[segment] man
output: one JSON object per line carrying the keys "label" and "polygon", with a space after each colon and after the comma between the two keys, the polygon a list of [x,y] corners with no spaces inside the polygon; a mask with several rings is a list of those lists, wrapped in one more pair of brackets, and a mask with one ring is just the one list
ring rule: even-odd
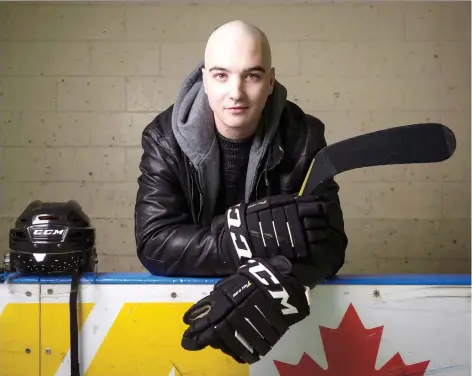
{"label": "man", "polygon": [[286,89],[275,78],[269,43],[262,30],[241,21],[232,21],[215,30],[206,43],[204,61],[185,80],[174,105],[157,116],[143,131],[142,142],[143,152],[135,212],[137,253],[140,260],[150,273],[164,276],[223,277],[214,287],[212,293],[193,306],[184,316],[184,322],[190,325],[183,337],[182,346],[192,351],[210,346],[221,350],[239,362],[254,363],[269,351],[291,326],[310,314],[306,290],[338,272],[343,264],[347,240],[338,195],[338,185],[332,180],[326,182],[312,195],[297,197],[313,157],[326,144],[323,123],[286,99]]}

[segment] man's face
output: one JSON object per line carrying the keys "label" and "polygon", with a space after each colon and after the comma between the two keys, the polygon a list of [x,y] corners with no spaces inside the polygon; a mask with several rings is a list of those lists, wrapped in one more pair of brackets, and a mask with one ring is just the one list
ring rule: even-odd
{"label": "man's face", "polygon": [[203,72],[203,79],[210,106],[214,113],[217,126],[221,129],[227,129],[230,134],[244,134],[255,129],[259,120],[268,96],[272,93],[274,82],[274,70],[266,62],[260,43],[246,38],[237,38],[225,43],[219,43],[211,49],[206,57],[205,68]]}

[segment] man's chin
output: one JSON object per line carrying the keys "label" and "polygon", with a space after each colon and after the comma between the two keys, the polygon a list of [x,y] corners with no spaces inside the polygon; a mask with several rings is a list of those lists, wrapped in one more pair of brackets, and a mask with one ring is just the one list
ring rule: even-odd
{"label": "man's chin", "polygon": [[242,117],[238,118],[230,117],[225,117],[224,122],[227,127],[232,128],[244,128],[248,126],[248,120]]}

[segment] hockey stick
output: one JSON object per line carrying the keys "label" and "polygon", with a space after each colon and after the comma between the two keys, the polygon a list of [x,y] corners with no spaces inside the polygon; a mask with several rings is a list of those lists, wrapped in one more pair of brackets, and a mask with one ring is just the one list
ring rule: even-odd
{"label": "hockey stick", "polygon": [[311,163],[298,196],[305,194],[312,194],[318,185],[340,173],[350,170],[373,166],[440,162],[448,159],[454,154],[456,147],[456,139],[453,131],[441,123],[421,123],[395,127],[364,134],[329,145],[318,152]]}

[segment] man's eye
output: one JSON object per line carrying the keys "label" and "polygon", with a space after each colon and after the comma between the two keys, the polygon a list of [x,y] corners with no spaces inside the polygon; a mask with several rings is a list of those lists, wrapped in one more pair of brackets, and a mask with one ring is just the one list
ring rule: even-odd
{"label": "man's eye", "polygon": [[248,78],[250,78],[252,80],[257,80],[261,77],[259,75],[255,74],[248,74]]}
{"label": "man's eye", "polygon": [[219,79],[223,79],[227,76],[223,73],[217,73],[212,77]]}

